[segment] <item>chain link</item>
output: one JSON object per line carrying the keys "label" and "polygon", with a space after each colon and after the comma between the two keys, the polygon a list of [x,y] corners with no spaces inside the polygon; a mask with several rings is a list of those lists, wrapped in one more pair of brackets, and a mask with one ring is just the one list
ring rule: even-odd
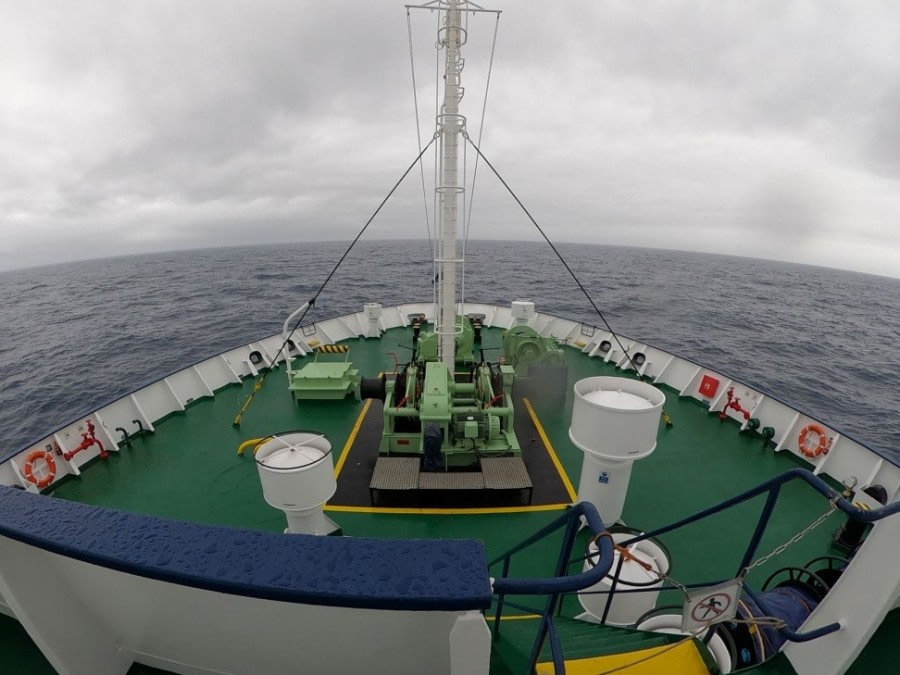
{"label": "chain link", "polygon": [[821,515],[814,521],[804,529],[796,534],[786,542],[782,544],[766,555],[762,556],[743,569],[741,576],[745,576],[751,570],[764,564],[773,558],[781,554],[791,546],[798,542],[810,532],[820,525],[833,513],[837,510],[836,501],[839,498],[835,497],[830,502],[830,509]]}
{"label": "chain link", "polygon": [[[805,528],[767,554],[745,567],[739,578],[745,577],[749,571],[766,563],[773,558],[779,555],[798,542],[824,522],[833,513],[837,510],[837,496],[829,501],[830,508]],[[683,584],[658,570],[651,570],[657,577],[673,585],[683,593],[685,599],[689,599],[689,589]],[[599,546],[599,539],[603,536],[609,537],[613,542],[613,546],[620,551],[625,551],[628,556],[627,549],[617,544],[612,538],[610,533],[603,531],[595,536],[591,543],[595,543]],[[749,623],[764,623],[758,620]],[[776,623],[779,619],[770,619]],[[774,627],[782,627],[777,625]]]}

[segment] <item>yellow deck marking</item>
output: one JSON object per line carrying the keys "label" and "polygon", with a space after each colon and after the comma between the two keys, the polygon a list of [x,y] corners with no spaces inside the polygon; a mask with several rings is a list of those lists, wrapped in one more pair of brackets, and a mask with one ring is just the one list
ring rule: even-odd
{"label": "yellow deck marking", "polygon": [[[565,661],[566,673],[573,675],[595,675],[599,673],[614,672],[632,675],[656,675],[660,673],[677,673],[685,675],[708,675],[709,671],[693,641],[689,638],[675,644],[635,651],[598,657],[568,660]],[[552,675],[555,671],[552,661],[537,664],[535,671],[538,675]]]}
{"label": "yellow deck marking", "polygon": [[[501,616],[501,621],[524,620],[531,620],[542,619],[541,615],[533,614],[528,614],[526,615],[507,615]],[[493,615],[485,615],[485,620],[491,622],[489,621],[494,621],[496,617]]]}
{"label": "yellow deck marking", "polygon": [[572,485],[552,445],[539,420],[535,411],[528,398],[523,398],[523,402],[542,441],[567,490],[572,502],[577,501],[577,494]]}
{"label": "yellow deck marking", "polygon": [[[532,506],[477,508],[418,508],[330,505],[324,507],[324,511],[354,513],[405,515],[481,515],[557,511],[563,510],[569,507],[572,503],[558,503]],[[577,495],[566,473],[529,400],[526,397],[523,401],[535,427],[573,503],[577,499]],[[365,404],[345,444],[335,469],[335,477],[338,477],[365,418],[371,403],[370,398]]]}
{"label": "yellow deck marking", "polygon": [[371,404],[372,399],[367,399],[358,417],[344,446],[340,457],[334,470],[335,478],[337,479],[348,456],[351,448],[357,436],[362,424]]}
{"label": "yellow deck marking", "polygon": [[570,507],[570,503],[552,504],[532,506],[512,507],[477,508],[417,508],[356,506],[326,505],[323,510],[339,512],[402,515],[477,515],[536,512],[545,511],[560,511]]}

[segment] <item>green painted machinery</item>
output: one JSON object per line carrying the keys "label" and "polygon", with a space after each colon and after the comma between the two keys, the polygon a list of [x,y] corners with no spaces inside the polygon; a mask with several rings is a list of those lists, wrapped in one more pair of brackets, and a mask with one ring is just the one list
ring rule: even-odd
{"label": "green painted machinery", "polygon": [[377,398],[383,401],[384,430],[379,448],[380,454],[424,454],[426,468],[466,467],[476,464],[479,458],[522,454],[513,428],[514,414],[512,390],[515,371],[511,365],[489,363],[483,360],[476,363],[473,355],[475,340],[471,320],[460,319],[464,330],[457,336],[456,373],[452,376],[446,365],[437,360],[437,336],[432,332],[421,332],[413,359],[392,378],[362,378],[361,391],[362,398]]}
{"label": "green painted machinery", "polygon": [[306,364],[297,372],[289,371],[289,388],[296,400],[339,400],[354,392],[359,382],[358,371],[349,360],[349,349],[344,345],[325,345],[316,350],[313,361]]}
{"label": "green painted machinery", "polygon": [[505,361],[515,370],[517,394],[541,403],[566,397],[568,389],[568,369],[563,351],[555,339],[542,337],[531,327],[524,325],[512,327],[504,332],[502,342]]}
{"label": "green painted machinery", "polygon": [[[475,334],[471,320],[467,317],[457,317],[457,326],[461,326],[461,331],[455,336],[456,348],[455,360],[457,364],[467,366],[475,363]],[[421,334],[416,345],[419,360],[427,362],[437,361],[439,336],[433,331]]]}
{"label": "green painted machinery", "polygon": [[558,365],[564,363],[564,354],[555,339],[541,337],[535,330],[528,326],[521,325],[512,327],[503,334],[503,352],[507,361],[515,370],[516,375],[523,376],[528,374],[533,365],[543,366]]}

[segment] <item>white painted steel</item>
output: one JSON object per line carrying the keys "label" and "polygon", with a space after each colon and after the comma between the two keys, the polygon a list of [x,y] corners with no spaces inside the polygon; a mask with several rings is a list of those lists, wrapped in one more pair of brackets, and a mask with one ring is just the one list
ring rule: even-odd
{"label": "white painted steel", "polygon": [[[613,596],[606,622],[612,625],[631,626],[644,614],[655,607],[663,580],[660,575],[668,573],[671,565],[664,549],[653,541],[645,540],[629,546],[628,550],[635,560],[626,558],[618,575],[617,590],[647,589],[642,592],[617,593]],[[578,595],[579,602],[592,619],[601,621],[609,595],[599,591],[609,591],[619,562],[620,554],[615,550],[610,573],[596,584],[586,589]],[[588,571],[596,565],[599,548],[595,543],[588,547],[588,556],[583,565],[583,571]],[[618,544],[634,537],[632,533],[613,533],[613,540]],[[645,569],[644,565],[649,565],[650,569]]]}
{"label": "white painted steel", "polygon": [[[663,614],[650,617],[634,627],[639,630],[669,634],[687,635],[680,629],[682,618],[680,614]],[[733,664],[728,648],[722,638],[717,634],[713,634],[706,646],[717,664],[721,673],[726,674],[732,672]]]}
{"label": "white painted steel", "polygon": [[600,376],[583,379],[575,383],[573,390],[575,395],[569,437],[581,449],[602,458],[620,461],[637,459],[647,456],[655,449],[661,409],[665,399],[661,391],[649,384],[626,378]]}
{"label": "white painted steel", "polygon": [[433,673],[440,675],[488,672],[489,635],[479,613],[459,611],[398,611],[351,609],[264,600],[187,587],[128,574],[63,557],[0,536],[0,593],[56,670],[62,674],[121,675],[128,670],[132,660],[179,674],[226,673],[254,675],[265,673],[370,673],[382,675]]}
{"label": "white painted steel", "polygon": [[366,319],[364,335],[369,338],[376,338],[381,336],[382,330],[381,319],[383,311],[381,303],[365,303],[363,312]]}
{"label": "white painted steel", "polygon": [[535,305],[532,301],[516,300],[511,303],[510,312],[513,319],[516,325],[522,325],[530,323],[536,317]]}
{"label": "white painted steel", "polygon": [[900,566],[896,563],[900,548],[900,517],[892,516],[876,523],[852,562],[800,629],[801,632],[824,626],[837,621],[842,623],[841,630],[824,638],[804,643],[787,643],[783,650],[797,672],[821,675],[837,675],[846,671],[878,627],[886,614],[900,602]]}
{"label": "white painted steel", "polygon": [[[451,660],[459,658],[449,636],[460,613],[439,618],[429,614],[330,609],[234,598],[151,581],[71,561],[54,564],[52,554],[31,550],[23,553],[24,545],[0,538],[0,557],[5,561],[0,590],[6,604],[0,611],[14,611],[60,672],[104,672],[68,653],[73,643],[99,646],[87,656],[106,654],[103,639],[116,640],[116,649],[138,661],[176,672],[198,673],[197,665],[212,657],[206,668],[236,672],[258,672],[269,664],[273,671],[286,670],[300,662],[325,671],[336,664],[345,671],[378,671],[379,666],[361,646],[348,652],[341,630],[352,624],[355,634],[366,634],[397,651],[395,672],[450,672]],[[798,672],[844,672],[889,610],[900,605],[896,560],[900,538],[900,519],[895,517],[877,524],[849,570],[806,624],[805,629],[839,619],[847,624],[838,634],[809,643],[788,645],[785,650]],[[892,502],[900,491],[900,468],[845,435],[821,472],[840,482],[856,476],[861,486],[883,484]],[[135,433],[134,419],[140,419],[145,429],[175,409],[171,395],[160,380],[97,410],[110,431],[120,427]],[[779,448],[791,448],[802,425],[812,418],[769,396],[761,397],[754,413],[763,426],[774,426]],[[252,349],[247,345],[204,360],[196,366],[210,389],[216,391],[250,374],[241,361]],[[725,382],[727,378],[682,358],[667,354],[669,363],[656,375],[656,381],[700,401],[696,386],[706,372]],[[262,661],[245,653],[247,615],[271,617],[274,639]],[[16,465],[28,454],[77,429],[79,420],[40,438],[0,466],[0,484],[23,484]],[[508,328],[513,322],[509,306],[478,305],[475,310],[486,315],[486,325]],[[327,332],[346,334],[338,319],[327,319],[308,336],[295,335],[298,346],[314,339],[328,341]],[[402,325],[401,313],[423,312],[433,319],[431,303],[411,303],[387,312],[392,327]],[[30,596],[28,588],[49,588],[52,607]],[[104,616],[102,631],[84,618],[86,608],[91,616]],[[66,462],[57,457],[57,480],[69,472]],[[288,629],[287,625],[304,625],[304,635]],[[394,637],[398,633],[411,637],[397,646]],[[75,457],[89,457],[95,447]],[[468,644],[462,651],[484,648]],[[196,634],[197,625],[210,627]],[[177,373],[168,380],[181,382]],[[15,598],[7,589],[16,586]],[[601,342],[596,333],[591,343]]]}
{"label": "white painted steel", "polygon": [[[844,436],[834,454],[820,472],[842,482],[853,476],[862,481],[872,475],[868,483],[883,485],[892,501],[900,492],[900,467],[884,459],[856,441]],[[145,429],[152,431],[154,422],[178,409],[164,383],[160,380],[108,404],[98,410],[111,433],[119,426],[131,433],[138,431],[134,419],[140,420]],[[796,439],[800,426],[801,414],[789,406],[769,396],[762,396],[754,412],[762,427],[771,426],[776,430],[776,450],[788,449],[811,466],[816,466],[796,450]],[[654,376],[654,381],[671,387],[682,395],[703,401],[697,390],[702,376],[707,373],[720,380],[720,387],[729,380],[718,373],[661,350],[655,350],[660,354],[659,361],[668,360],[666,366]],[[248,376],[251,370],[242,362],[252,350],[249,344],[209,358],[195,365],[210,389],[215,392]],[[315,331],[303,336],[300,330],[293,334],[295,342],[305,351],[309,351],[308,340],[317,340],[322,343],[330,343],[329,332],[349,338],[358,335],[350,333],[339,318],[323,320],[312,326]],[[28,453],[54,441],[54,436],[77,426],[75,422],[37,440],[0,466],[0,483],[7,485],[21,484],[11,463],[22,462]],[[402,314],[423,312],[429,320],[433,320],[434,304],[423,302],[405,304],[397,308],[386,309],[382,316],[389,321],[388,328],[404,325]],[[486,315],[486,325],[508,329],[513,323],[510,306],[479,304],[469,308]],[[592,353],[608,333],[596,332],[588,344]],[[57,480],[68,473],[64,462],[57,461]],[[264,339],[265,343],[280,346],[281,335],[274,335]],[[169,376],[170,382],[180,382],[180,372]],[[89,459],[94,448],[81,454]],[[736,389],[746,386],[736,381]],[[815,421],[807,415],[802,420]],[[542,322],[547,315],[540,315]]]}
{"label": "white painted steel", "polygon": [[[892,499],[900,489],[900,468],[886,461],[857,442],[843,436],[839,449],[840,459],[830,458],[828,465],[835,468],[822,472],[841,481],[850,476],[861,478],[876,472],[870,483],[884,485]],[[176,409],[169,393],[161,398],[170,404],[156,407],[148,404],[149,411],[144,410],[144,403],[152,398],[155,383],[104,406],[99,411],[111,432],[120,426],[132,434],[138,427],[131,420],[140,419],[145,429],[153,430],[153,423]],[[673,387],[682,395],[702,400],[697,391],[701,377],[707,373],[720,380],[720,387],[730,380],[713,371],[671,354],[657,350],[668,359],[667,364],[655,377],[653,381]],[[236,366],[251,350],[248,345],[209,358],[196,365],[208,387],[214,392],[249,375],[247,366]],[[762,396],[754,413],[762,425],[775,428],[778,449],[790,448],[797,432],[795,427],[801,416],[796,410],[771,397]],[[486,315],[486,325],[509,328],[513,322],[510,307],[479,304],[469,308]],[[390,316],[389,328],[404,324],[400,314],[423,312],[429,320],[433,320],[433,304],[424,302],[405,304],[398,308],[388,308],[383,316]],[[327,338],[324,329],[319,336],[319,326],[313,326],[317,331],[309,336],[301,336],[299,331],[293,335],[296,342],[303,350],[310,350],[305,340]],[[330,331],[343,334],[349,332],[335,318],[319,322]],[[16,485],[17,481],[11,469],[0,466],[0,483]],[[54,440],[52,433],[22,451],[23,455]],[[597,332],[588,344],[592,353],[608,333]],[[168,377],[173,383],[181,376],[177,373]],[[278,341],[281,336],[272,336],[265,341]],[[745,386],[735,381],[736,388]]]}
{"label": "white painted steel", "polygon": [[573,388],[575,394],[569,438],[584,454],[577,500],[593,503],[605,523],[615,523],[621,518],[628,489],[633,462],[648,456],[655,450],[661,410],[666,397],[658,389],[646,383],[624,378],[604,377],[593,377],[578,381]]}
{"label": "white painted steel", "polygon": [[582,464],[577,495],[579,501],[590,502],[595,506],[604,523],[609,524],[617,523],[621,518],[627,496],[633,464],[631,461],[617,461],[597,457],[585,451]]}
{"label": "white painted steel", "polygon": [[328,534],[336,530],[337,526],[323,514],[323,505],[335,494],[336,486],[330,442],[322,435],[306,432],[293,432],[274,436],[260,444],[255,454],[256,463],[265,501],[270,505],[285,512],[288,522],[288,531],[297,534]]}
{"label": "white painted steel", "polygon": [[450,672],[454,675],[488,675],[490,667],[491,634],[482,614],[475,611],[469,611],[457,617],[450,634]]}
{"label": "white painted steel", "polygon": [[439,359],[452,375],[455,370],[455,338],[458,331],[456,323],[457,302],[456,298],[457,266],[462,262],[459,257],[457,235],[459,197],[464,190],[459,181],[459,145],[460,133],[464,130],[465,120],[459,113],[459,103],[462,97],[461,74],[463,63],[460,52],[464,34],[461,28],[461,16],[459,0],[447,0],[447,8],[444,14],[444,26],[438,30],[438,46],[444,50],[443,102],[436,123],[440,132],[439,149],[441,173],[436,192],[440,207],[436,230],[438,248],[435,264],[439,271],[437,320],[435,331],[439,336]]}

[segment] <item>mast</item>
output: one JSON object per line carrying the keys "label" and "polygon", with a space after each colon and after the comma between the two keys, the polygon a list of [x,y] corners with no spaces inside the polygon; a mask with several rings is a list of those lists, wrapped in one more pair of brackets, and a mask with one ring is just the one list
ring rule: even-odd
{"label": "mast", "polygon": [[443,27],[438,30],[438,46],[445,51],[444,96],[442,105],[436,121],[440,132],[439,147],[440,177],[436,189],[439,202],[437,230],[438,248],[435,261],[439,276],[438,301],[435,322],[435,331],[439,337],[438,359],[446,365],[450,373],[454,373],[455,359],[455,335],[462,330],[456,324],[456,298],[457,268],[461,263],[457,239],[459,200],[465,188],[459,184],[459,144],[460,134],[465,125],[465,118],[459,114],[459,106],[463,93],[461,85],[461,73],[464,62],[460,54],[465,34],[461,27],[461,0],[447,0]]}

